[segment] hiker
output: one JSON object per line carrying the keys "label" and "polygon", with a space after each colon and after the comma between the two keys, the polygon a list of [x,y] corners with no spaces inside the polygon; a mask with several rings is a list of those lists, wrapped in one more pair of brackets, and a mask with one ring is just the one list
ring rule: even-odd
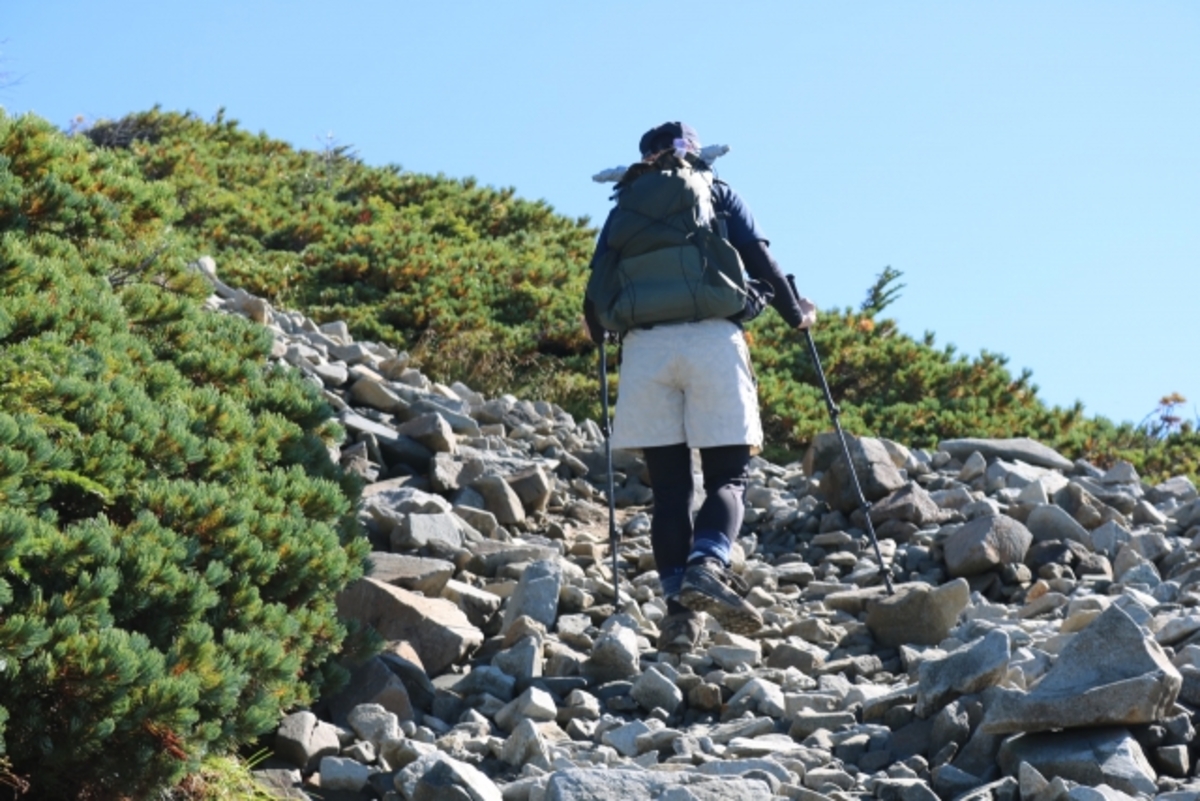
{"label": "hiker", "polygon": [[[598,239],[583,313],[590,338],[600,344],[614,331],[622,336],[619,391],[611,447],[642,450],[654,495],[651,535],[655,560],[668,609],[661,626],[659,650],[681,654],[696,647],[703,631],[698,612],[711,613],[726,631],[750,635],[762,628],[762,615],[744,599],[746,584],[730,570],[730,553],[744,516],[743,500],[751,456],[763,445],[756,384],[741,324],[771,304],[790,326],[806,329],[816,321],[816,306],[793,292],[768,248],[768,241],[741,198],[699,158],[700,144],[696,131],[682,122],[668,122],[645,133],[639,143],[642,161],[632,166],[616,186],[616,205],[607,218]],[[692,448],[699,451],[705,499],[693,521]]]}

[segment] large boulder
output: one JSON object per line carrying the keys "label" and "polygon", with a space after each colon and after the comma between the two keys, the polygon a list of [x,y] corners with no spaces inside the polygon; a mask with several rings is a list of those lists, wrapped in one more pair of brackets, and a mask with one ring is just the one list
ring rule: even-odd
{"label": "large boulder", "polygon": [[1056,662],[1031,692],[1013,691],[1000,695],[990,707],[982,724],[983,730],[995,734],[1043,731],[1068,728],[1147,724],[1163,720],[1176,701],[1183,679],[1158,644],[1144,632],[1125,611],[1114,603],[1064,646]]}

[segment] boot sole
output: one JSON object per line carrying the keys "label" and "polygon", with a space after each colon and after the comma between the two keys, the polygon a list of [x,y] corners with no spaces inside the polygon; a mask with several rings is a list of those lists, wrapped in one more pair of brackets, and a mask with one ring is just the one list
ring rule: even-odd
{"label": "boot sole", "polygon": [[680,604],[694,611],[704,612],[714,617],[725,631],[741,635],[753,635],[763,628],[763,620],[760,614],[749,605],[734,607],[698,590],[685,587],[679,597]]}

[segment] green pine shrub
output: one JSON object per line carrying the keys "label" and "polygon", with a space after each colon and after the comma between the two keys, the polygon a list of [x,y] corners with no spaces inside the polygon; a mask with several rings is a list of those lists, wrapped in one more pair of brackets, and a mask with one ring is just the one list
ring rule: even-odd
{"label": "green pine shrub", "polygon": [[175,230],[183,215],[174,186],[149,179],[128,154],[65,135],[33,116],[0,117],[0,545],[0,749],[7,770],[38,798],[137,798],[179,779],[207,754],[229,750],[274,727],[283,711],[310,702],[323,685],[340,677],[331,660],[346,636],[333,607],[334,594],[361,573],[366,549],[352,513],[358,486],[329,460],[327,445],[341,435],[318,391],[293,373],[265,366],[272,338],[261,326],[204,310],[205,280],[184,266],[195,253]]}
{"label": "green pine shrub", "polygon": [[[586,221],[557,216],[549,205],[518,199],[513,190],[479,187],[474,180],[407,173],[397,166],[367,167],[346,146],[308,152],[243,130],[220,114],[210,124],[193,116],[154,109],[94,127],[88,134],[96,144],[129,154],[145,177],[173,186],[180,213],[173,230],[192,252],[213,253],[227,281],[322,321],[347,320],[355,336],[411,350],[427,374],[440,381],[460,380],[489,395],[505,392],[556,402],[577,416],[600,417],[596,350],[581,331],[579,311],[595,234]],[[1013,376],[1003,356],[988,351],[972,358],[935,345],[932,333],[915,340],[882,315],[900,293],[899,272],[888,268],[879,277],[859,310],[824,311],[814,334],[848,429],[927,447],[944,438],[965,436],[1034,437],[1066,453],[1104,465],[1126,458],[1151,480],[1182,472],[1196,478],[1200,453],[1194,424],[1164,430],[1084,416],[1082,406],[1050,407],[1042,401],[1028,371]],[[769,312],[750,326],[771,456],[781,460],[798,456],[814,433],[830,427],[801,339]]]}

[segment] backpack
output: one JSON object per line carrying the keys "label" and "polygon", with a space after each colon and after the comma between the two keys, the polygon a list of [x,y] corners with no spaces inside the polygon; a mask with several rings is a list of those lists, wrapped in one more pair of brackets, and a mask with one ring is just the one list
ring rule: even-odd
{"label": "backpack", "polygon": [[669,151],[651,163],[640,163],[631,168],[616,189],[616,208],[608,225],[607,250],[593,265],[586,293],[603,328],[623,334],[630,329],[664,323],[735,317],[745,312],[750,291],[738,251],[715,229],[721,227],[713,208],[711,171],[687,158],[681,159]]}

